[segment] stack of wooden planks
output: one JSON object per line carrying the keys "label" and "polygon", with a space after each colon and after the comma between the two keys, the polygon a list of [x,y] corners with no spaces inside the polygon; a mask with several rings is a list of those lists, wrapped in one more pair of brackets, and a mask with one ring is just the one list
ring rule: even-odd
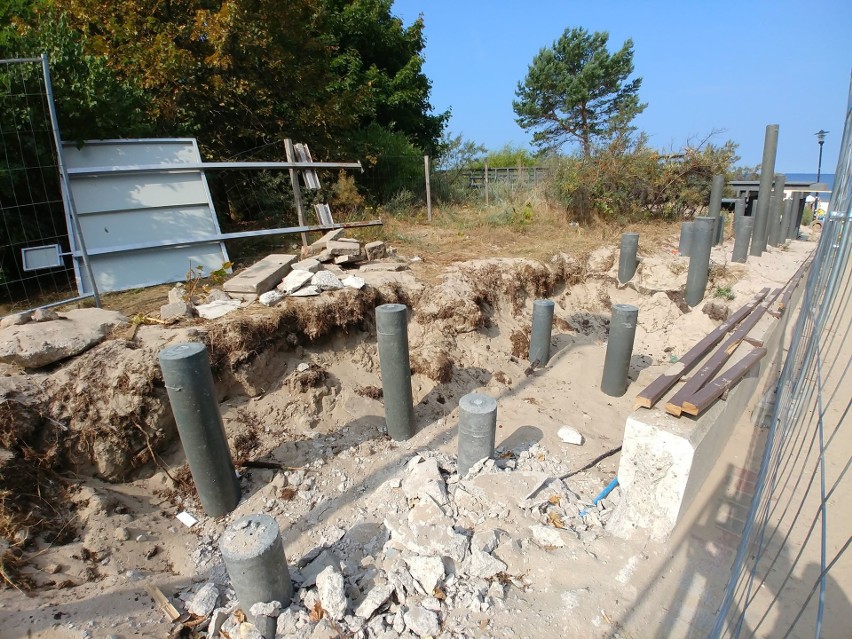
{"label": "stack of wooden planks", "polygon": [[[766,355],[766,349],[760,340],[749,335],[752,329],[766,314],[779,318],[787,308],[792,295],[810,265],[810,260],[806,260],[785,286],[772,291],[768,288],[763,289],[748,303],[739,309],[680,358],[678,362],[639,393],[636,398],[635,408],[652,408],[680,382],[684,382],[665,403],[665,412],[678,417],[684,413],[697,416],[720,398],[724,398],[729,390],[748,374],[751,369]],[[727,370],[721,371],[736,352],[739,358]],[[741,344],[750,347],[744,354],[741,349]],[[687,377],[699,364],[703,364],[695,373]]]}

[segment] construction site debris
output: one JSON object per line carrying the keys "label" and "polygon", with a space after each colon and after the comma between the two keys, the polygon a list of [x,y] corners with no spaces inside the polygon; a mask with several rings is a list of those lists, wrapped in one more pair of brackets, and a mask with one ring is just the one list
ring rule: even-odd
{"label": "construction site debris", "polygon": [[182,318],[189,318],[194,316],[194,307],[189,303],[182,301],[175,302],[171,302],[160,307],[160,319],[165,321],[172,320],[176,320]]}
{"label": "construction site debris", "polygon": [[59,315],[59,319],[43,322],[9,326],[0,330],[0,362],[19,365],[25,368],[40,368],[79,354],[89,349],[100,342],[116,327],[126,323],[126,319],[119,312],[93,308],[70,310]]}
{"label": "construction site debris", "polygon": [[562,426],[557,432],[558,437],[565,443],[581,446],[584,442],[584,437],[579,431],[569,426]]}
{"label": "construction site debris", "polygon": [[276,284],[290,271],[292,265],[296,260],[296,255],[278,254],[273,254],[267,256],[239,273],[224,283],[223,289],[233,297],[241,297],[247,295],[253,298],[274,288]]}

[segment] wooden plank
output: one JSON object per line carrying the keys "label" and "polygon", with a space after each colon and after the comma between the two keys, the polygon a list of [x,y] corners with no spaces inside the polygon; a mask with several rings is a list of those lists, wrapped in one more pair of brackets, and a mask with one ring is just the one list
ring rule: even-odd
{"label": "wooden plank", "polygon": [[768,300],[751,311],[749,315],[737,328],[731,336],[702,367],[699,371],[688,380],[666,404],[666,412],[675,416],[680,416],[684,402],[695,394],[708,382],[713,379],[762,317],[774,300]]}
{"label": "wooden plank", "polygon": [[763,300],[771,289],[767,288],[759,292],[752,301],[743,306],[693,347],[674,365],[665,373],[651,383],[637,395],[634,408],[644,407],[651,408],[667,393],[670,388],[685,375],[744,318]]}
{"label": "wooden plank", "polygon": [[155,603],[171,621],[175,621],[180,618],[180,614],[158,587],[151,584],[146,584],[145,587],[146,591]]}
{"label": "wooden plank", "polygon": [[683,403],[683,411],[693,416],[698,415],[726,393],[747,374],[766,354],[767,348],[756,348],[751,351],[719,377],[708,384],[702,389]]}
{"label": "wooden plank", "polygon": [[[298,220],[300,226],[305,226],[305,219],[300,187],[297,173],[294,169],[290,169],[289,174],[294,195],[295,204]],[[288,162],[294,162],[295,153],[292,141],[289,138],[284,140],[286,157]],[[308,240],[307,233],[301,232],[302,246],[308,246]]]}

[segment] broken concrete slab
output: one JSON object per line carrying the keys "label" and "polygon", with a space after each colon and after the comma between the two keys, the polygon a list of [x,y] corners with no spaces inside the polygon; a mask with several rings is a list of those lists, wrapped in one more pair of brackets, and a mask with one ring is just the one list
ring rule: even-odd
{"label": "broken concrete slab", "polygon": [[311,273],[315,273],[322,268],[321,263],[317,260],[312,258],[308,258],[295,263],[291,267],[293,271],[306,271]]}
{"label": "broken concrete slab", "polygon": [[434,612],[428,610],[421,606],[414,606],[404,613],[403,617],[406,628],[417,636],[423,638],[428,637],[432,637],[438,634],[440,630],[440,625],[438,617]]}
{"label": "broken concrete slab", "polygon": [[339,255],[333,259],[334,264],[342,266],[358,264],[366,260],[366,256],[362,253],[346,255]]}
{"label": "broken concrete slab", "polygon": [[39,368],[78,354],[101,342],[115,327],[126,323],[126,319],[120,312],[94,308],[71,310],[60,315],[61,319],[37,324],[32,323],[0,329],[0,362],[19,365],[28,368]]}
{"label": "broken concrete slab", "polygon": [[200,617],[205,618],[211,614],[218,605],[220,594],[217,587],[214,583],[205,583],[199,590],[187,605],[186,610],[191,613]]}
{"label": "broken concrete slab", "polygon": [[431,594],[434,590],[443,580],[445,576],[445,568],[442,559],[436,556],[426,557],[420,556],[416,556],[405,559],[411,575],[420,585],[426,594]]}
{"label": "broken concrete slab", "polygon": [[361,252],[360,242],[355,241],[336,240],[328,242],[326,250],[332,256],[358,256]]}
{"label": "broken concrete slab", "polygon": [[253,295],[259,295],[273,289],[278,282],[288,273],[292,265],[296,260],[296,255],[280,254],[273,254],[267,256],[230,279],[223,285],[223,289],[232,296],[248,294]]}
{"label": "broken concrete slab", "polygon": [[384,258],[387,254],[386,245],[384,241],[373,241],[375,242],[370,242],[365,245],[364,249],[367,259],[372,260]]}
{"label": "broken concrete slab", "polygon": [[557,432],[557,436],[565,443],[576,445],[582,445],[584,442],[584,437],[579,431],[569,426],[562,426]]}
{"label": "broken concrete slab", "polygon": [[263,305],[269,307],[275,306],[279,302],[285,297],[285,294],[279,290],[273,289],[262,294],[258,297],[258,301]]}
{"label": "broken concrete slab", "polygon": [[276,289],[284,293],[290,295],[297,291],[311,281],[313,274],[312,272],[304,270],[293,270],[278,284]]}
{"label": "broken concrete slab", "polygon": [[0,322],[0,328],[4,328],[12,326],[16,326],[25,324],[31,320],[32,316],[32,311],[27,311],[25,312],[17,313],[4,317]]}
{"label": "broken concrete slab", "polygon": [[362,265],[359,269],[360,271],[369,272],[396,272],[409,270],[408,265],[400,262],[381,262],[377,263],[373,263]]}
{"label": "broken concrete slab", "polygon": [[33,311],[31,320],[34,322],[42,322],[55,320],[60,319],[60,317],[57,312],[51,309],[47,308],[40,308]]}
{"label": "broken concrete slab", "polygon": [[160,311],[160,319],[164,320],[168,320],[184,318],[190,318],[194,316],[194,310],[193,306],[182,301],[174,302],[161,306]]}
{"label": "broken concrete slab", "polygon": [[215,300],[195,307],[199,317],[210,320],[219,318],[241,307],[241,301],[228,298],[227,300]]}
{"label": "broken concrete slab", "polygon": [[315,286],[306,286],[302,288],[292,293],[291,292],[291,297],[307,297],[318,296],[321,292],[319,288]]}
{"label": "broken concrete slab", "polygon": [[352,288],[358,290],[362,289],[366,283],[364,279],[356,276],[348,276],[342,280],[343,287]]}
{"label": "broken concrete slab", "polygon": [[371,588],[355,610],[355,615],[365,619],[369,619],[377,609],[383,605],[390,597],[394,589],[393,585],[387,584],[381,584]]}
{"label": "broken concrete slab", "polygon": [[218,301],[231,301],[231,298],[226,292],[219,288],[212,288],[208,293],[206,297],[205,302],[209,304],[210,303]]}
{"label": "broken concrete slab", "polygon": [[344,287],[340,279],[332,273],[328,271],[319,271],[312,276],[311,281],[311,285],[316,287],[323,291],[330,290],[336,290]]}
{"label": "broken concrete slab", "polygon": [[312,243],[311,245],[302,247],[301,252],[302,258],[314,257],[325,251],[328,242],[336,240],[340,238],[345,233],[345,229],[340,228],[332,230],[326,233],[319,239]]}
{"label": "broken concrete slab", "polygon": [[318,574],[316,580],[317,590],[323,610],[334,620],[339,621],[345,615],[347,608],[347,601],[343,576],[336,565],[329,565]]}

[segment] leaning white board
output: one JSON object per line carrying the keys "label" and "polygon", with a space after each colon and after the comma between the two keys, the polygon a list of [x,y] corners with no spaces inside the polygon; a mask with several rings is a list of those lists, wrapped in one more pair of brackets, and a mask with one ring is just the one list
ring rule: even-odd
{"label": "leaning white board", "polygon": [[[202,266],[205,274],[221,268],[228,258],[224,244],[219,240],[220,230],[204,173],[199,170],[176,170],[172,172],[120,173],[91,176],[70,175],[69,184],[96,282],[99,292],[119,291],[184,280],[189,270]],[[67,169],[173,164],[178,169],[181,164],[200,163],[201,157],[195,139],[88,140],[79,148],[75,144],[63,143],[63,156]],[[92,293],[79,253],[75,257],[83,285],[82,294]]]}

